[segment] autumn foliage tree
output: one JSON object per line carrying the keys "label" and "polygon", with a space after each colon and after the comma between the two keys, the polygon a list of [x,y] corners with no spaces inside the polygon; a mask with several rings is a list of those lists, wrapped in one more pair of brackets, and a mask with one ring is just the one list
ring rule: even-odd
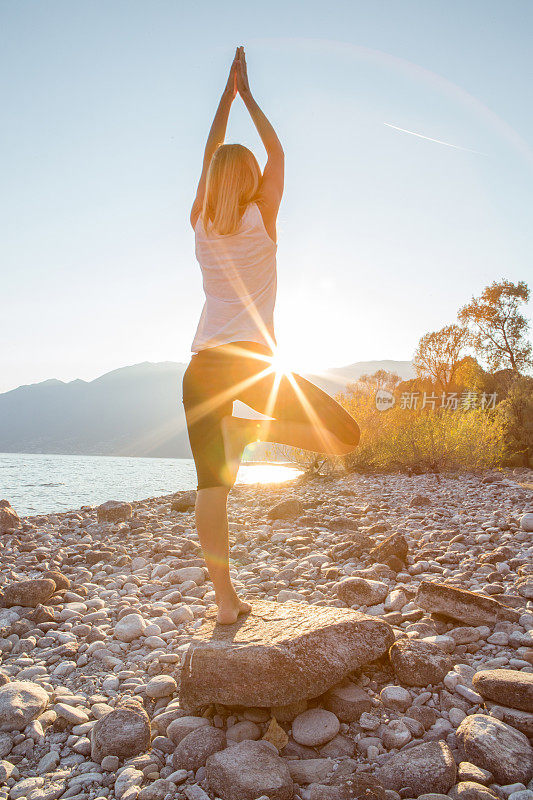
{"label": "autumn foliage tree", "polygon": [[526,283],[522,281],[515,284],[507,280],[501,280],[485,288],[479,298],[474,298],[459,310],[458,321],[468,328],[470,344],[480,358],[487,362],[492,371],[508,367],[518,374],[533,366],[531,342],[527,338],[529,325],[527,320],[520,312],[520,305],[529,301],[530,291]]}
{"label": "autumn foliage tree", "polygon": [[359,380],[364,384],[374,386],[377,388],[383,388],[392,390],[399,385],[402,379],[398,374],[384,369],[380,369],[372,374],[362,374]]}
{"label": "autumn foliage tree", "polygon": [[463,352],[468,343],[468,332],[466,327],[452,324],[438,331],[426,334],[421,338],[413,360],[413,364],[419,378],[431,380],[438,388],[445,392],[452,383],[461,360]]}

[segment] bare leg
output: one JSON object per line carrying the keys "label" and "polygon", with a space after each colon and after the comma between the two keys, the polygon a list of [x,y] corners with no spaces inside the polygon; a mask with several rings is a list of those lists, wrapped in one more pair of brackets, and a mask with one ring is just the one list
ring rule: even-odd
{"label": "bare leg", "polygon": [[210,577],[214,585],[216,602],[218,606],[217,621],[222,624],[230,624],[236,621],[239,614],[248,612],[251,608],[250,604],[240,600],[232,584],[229,572],[229,554],[227,512],[227,497],[229,488],[221,486],[217,486],[198,490],[195,509],[197,530]]}
{"label": "bare leg", "polygon": [[242,453],[246,445],[254,441],[260,441],[273,442],[311,451],[336,455],[344,455],[353,451],[355,446],[342,441],[326,428],[307,423],[291,422],[280,420],[251,420],[227,415],[222,421],[222,428],[229,463],[234,475],[242,457]]}

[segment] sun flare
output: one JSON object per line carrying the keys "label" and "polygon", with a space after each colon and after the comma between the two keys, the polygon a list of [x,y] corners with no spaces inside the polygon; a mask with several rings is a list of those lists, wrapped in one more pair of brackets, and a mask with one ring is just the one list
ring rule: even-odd
{"label": "sun flare", "polygon": [[269,361],[272,369],[279,375],[286,375],[292,372],[299,373],[313,373],[315,369],[310,361],[302,358],[300,354],[296,354],[292,353],[288,350],[279,347],[274,350],[274,355]]}

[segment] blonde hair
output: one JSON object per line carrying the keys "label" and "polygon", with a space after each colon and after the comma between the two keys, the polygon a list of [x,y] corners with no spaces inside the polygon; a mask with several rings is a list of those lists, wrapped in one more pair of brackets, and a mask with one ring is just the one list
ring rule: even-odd
{"label": "blonde hair", "polygon": [[208,170],[206,187],[201,215],[205,231],[211,230],[222,235],[232,234],[236,232],[246,207],[253,199],[259,188],[262,176],[259,165],[253,153],[241,144],[224,144],[219,146],[212,157]]}

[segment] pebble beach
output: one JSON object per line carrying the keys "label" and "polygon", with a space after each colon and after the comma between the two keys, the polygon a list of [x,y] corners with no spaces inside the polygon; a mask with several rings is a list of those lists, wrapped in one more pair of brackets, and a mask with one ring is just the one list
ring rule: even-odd
{"label": "pebble beach", "polygon": [[135,502],[114,501],[55,514],[20,517],[7,501],[0,502],[0,799],[5,800],[285,800],[411,800],[533,800],[533,472],[526,470],[482,473],[406,475],[347,475],[331,478],[298,479],[287,484],[236,486],[229,496],[230,565],[236,587],[253,609],[233,626],[214,625],[214,597],[194,525],[194,492],[185,491]]}

